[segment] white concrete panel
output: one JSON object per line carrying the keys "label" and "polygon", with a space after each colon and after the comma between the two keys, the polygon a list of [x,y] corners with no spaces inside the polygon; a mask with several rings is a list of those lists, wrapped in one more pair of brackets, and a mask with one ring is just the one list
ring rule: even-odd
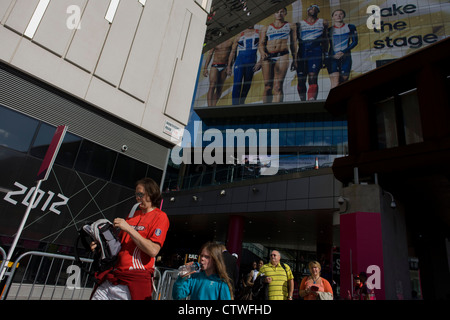
{"label": "white concrete panel", "polygon": [[118,90],[109,84],[97,78],[93,77],[91,82],[85,100],[106,111],[115,115],[116,116],[134,124],[139,124],[144,111],[144,104],[130,96]]}
{"label": "white concrete panel", "polygon": [[90,75],[77,67],[64,61],[55,55],[26,39],[23,39],[17,49],[11,62],[15,66],[36,77],[74,95],[82,98],[85,94],[89,83]]}
{"label": "white concrete panel", "polygon": [[73,34],[75,29],[70,29],[67,25],[67,21],[71,15],[67,13],[67,8],[73,4],[82,10],[85,6],[86,0],[60,0],[56,1],[51,1],[35,34],[32,40],[60,56],[63,55]]}
{"label": "white concrete panel", "polygon": [[19,43],[22,38],[21,36],[2,26],[0,26],[0,41],[1,45],[0,54],[0,60],[4,61],[9,63],[12,58],[15,51]]}
{"label": "white concrete panel", "polygon": [[162,113],[157,111],[151,112],[151,109],[147,106],[145,112],[145,116],[141,117],[139,125],[140,125],[142,129],[146,130],[159,137],[171,143],[176,144],[180,141],[175,138],[172,138],[169,134],[165,133],[165,126],[167,121],[174,126],[178,127],[183,129],[185,125],[178,122],[173,119],[166,116]]}
{"label": "white concrete panel", "polygon": [[5,14],[7,13],[8,9],[13,2],[15,0],[0,0],[0,22],[3,22],[5,18],[6,20]]}
{"label": "white concrete panel", "polygon": [[[197,73],[206,27],[205,23],[206,17],[206,13],[192,1],[175,0],[170,16],[167,20],[180,22],[169,24],[164,32],[164,41],[161,47],[161,50],[150,91],[144,116],[141,123],[142,128],[151,132],[166,140],[171,141],[170,136],[164,133],[164,125],[167,120],[183,129],[188,119]],[[164,114],[169,101],[169,94],[176,95],[178,100],[171,100],[169,110],[170,117]],[[186,68],[186,74],[181,74],[184,63],[189,62],[196,71],[191,72]],[[176,79],[175,72],[176,72],[178,63],[182,63],[179,71],[182,78]],[[183,26],[187,26],[182,37]],[[193,89],[185,89],[190,87],[191,85]],[[195,50],[190,49],[192,45]],[[189,16],[189,20],[184,19]],[[178,141],[172,141],[174,144]]]}
{"label": "white concrete panel", "polygon": [[[127,63],[120,86],[121,90],[125,91],[143,101],[147,100],[151,84],[154,78],[154,74],[158,61],[164,38],[164,32],[160,31],[166,29],[168,23],[177,23],[175,22],[170,22],[168,18],[169,17],[173,1],[169,0],[154,0],[147,3],[144,10],[133,44]],[[177,41],[174,44],[170,43],[176,51]]]}
{"label": "white concrete panel", "polygon": [[141,4],[137,1],[121,1],[112,24],[99,61],[95,71],[95,75],[108,82],[116,86],[118,86],[120,82],[133,41],[143,8]]}
{"label": "white concrete panel", "polygon": [[191,104],[195,87],[195,81],[198,71],[203,41],[204,40],[197,35],[205,33],[205,26],[204,22],[194,15],[190,16],[186,15],[186,19],[190,18],[188,32],[186,39],[179,39],[183,42],[180,43],[182,50],[181,55],[177,62],[170,88],[169,95],[165,110],[165,114],[179,121],[184,124],[187,124],[189,116]]}
{"label": "white concrete panel", "polygon": [[6,21],[5,25],[17,32],[23,34],[27,27],[39,2],[39,0],[17,0]]}
{"label": "white concrete panel", "polygon": [[94,1],[89,1],[83,13],[81,21],[81,29],[77,30],[76,31],[65,58],[69,61],[92,73],[95,68],[105,41],[110,25],[104,18],[106,12],[109,5],[110,0],[96,0]]}

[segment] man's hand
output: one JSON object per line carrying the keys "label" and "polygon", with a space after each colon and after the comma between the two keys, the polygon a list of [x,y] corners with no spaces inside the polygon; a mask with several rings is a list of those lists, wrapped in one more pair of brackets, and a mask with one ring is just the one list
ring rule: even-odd
{"label": "man's hand", "polygon": [[127,232],[129,231],[131,227],[125,220],[126,219],[119,218],[115,218],[113,222],[114,227],[121,229],[123,231]]}
{"label": "man's hand", "polygon": [[93,253],[97,247],[97,244],[94,240],[92,243],[91,241],[90,248]]}
{"label": "man's hand", "polygon": [[264,282],[270,284],[272,282],[272,278],[270,277],[265,277]]}

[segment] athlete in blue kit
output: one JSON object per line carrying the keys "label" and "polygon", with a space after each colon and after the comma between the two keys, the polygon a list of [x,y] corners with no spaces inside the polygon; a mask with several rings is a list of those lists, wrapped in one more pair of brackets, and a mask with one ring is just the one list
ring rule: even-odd
{"label": "athlete in blue kit", "polygon": [[261,63],[257,61],[257,53],[259,42],[259,30],[251,26],[235,37],[228,62],[227,71],[228,75],[231,76],[233,68],[233,61],[234,63],[234,81],[232,93],[232,105],[244,104],[250,88],[254,73],[261,68]]}
{"label": "athlete in blue kit", "polygon": [[337,9],[332,14],[333,25],[328,30],[328,36],[330,43],[329,57],[327,64],[328,71],[330,76],[331,88],[335,87],[340,83],[347,81],[349,77],[352,65],[351,51],[358,43],[358,37],[355,25],[351,24],[346,24],[343,20],[346,16],[345,11],[341,9]]}
{"label": "athlete in blue kit", "polygon": [[[327,35],[328,21],[317,17],[320,10],[319,6],[315,5],[311,5],[307,10],[307,18],[298,23],[298,36],[299,44],[297,68],[297,78],[298,82],[297,89],[301,100],[316,100],[318,93],[318,75],[323,65],[323,57],[328,50],[328,44]],[[306,88],[306,82],[308,79],[308,91]]]}

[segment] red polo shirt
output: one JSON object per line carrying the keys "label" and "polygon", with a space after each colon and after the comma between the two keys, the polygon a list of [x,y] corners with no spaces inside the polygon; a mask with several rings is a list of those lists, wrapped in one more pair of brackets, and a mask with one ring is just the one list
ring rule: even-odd
{"label": "red polo shirt", "polygon": [[[143,214],[141,210],[136,210],[132,217],[126,219],[127,223],[135,229],[143,237],[157,243],[162,247],[166,237],[169,226],[169,221],[167,216],[164,212],[157,208],[156,208],[149,212]],[[142,251],[138,248],[128,233],[122,231],[120,234],[121,246],[121,250],[118,255],[118,261],[116,264],[115,269],[120,271],[135,270],[148,270],[153,272],[155,263],[155,259]]]}

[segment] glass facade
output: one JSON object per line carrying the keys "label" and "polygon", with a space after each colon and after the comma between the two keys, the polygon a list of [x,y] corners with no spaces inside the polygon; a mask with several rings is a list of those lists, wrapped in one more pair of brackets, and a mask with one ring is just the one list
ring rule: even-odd
{"label": "glass facade", "polygon": [[[208,117],[202,125],[204,131],[212,128],[225,133],[226,129],[259,130],[279,130],[279,174],[330,166],[335,158],[347,154],[347,124],[345,118],[335,119],[324,111],[312,113],[302,110],[301,103],[325,101],[330,90],[334,87],[444,38],[450,33],[450,2],[441,0],[419,1],[404,0],[394,1],[316,1],[314,6],[305,1],[298,0],[203,54],[193,101],[193,110],[198,111],[230,108],[229,116]],[[415,117],[414,92],[390,100],[383,94],[379,102],[384,105],[373,116],[378,132],[378,143],[380,148],[399,145],[397,132],[401,129],[400,144],[421,142],[421,126]],[[258,177],[257,170],[249,176],[235,166],[244,164],[238,161],[232,165],[219,163],[209,166],[202,163],[177,165],[171,162],[166,175],[165,189],[174,190],[231,182],[251,176]],[[258,104],[266,108],[274,108],[272,115],[264,117],[255,111]],[[243,117],[233,116],[235,106],[242,109],[252,109]],[[298,114],[284,111],[293,106],[298,106]],[[393,112],[398,115],[400,110],[403,119],[393,120]],[[191,127],[188,123],[187,129],[192,134]],[[192,122],[197,118],[193,112]]]}
{"label": "glass facade", "polygon": [[[321,167],[331,167],[334,159],[347,154],[347,121],[343,117],[336,118],[327,113],[320,112],[291,115],[251,117],[251,124],[248,118],[219,118],[211,120],[206,124],[201,122],[203,132],[213,128],[221,132],[222,136],[222,141],[226,141],[227,130],[235,132],[240,129],[244,131],[253,130],[258,133],[263,130],[267,130],[267,150],[271,151],[271,140],[272,129],[278,130],[278,147],[279,151],[276,157],[278,164],[278,175],[315,169],[317,165]],[[231,163],[225,159],[220,163],[215,163],[211,165],[207,165],[193,161],[179,165],[170,162],[166,174],[164,190],[171,190],[188,189],[197,187],[221,184],[262,177],[261,170],[268,161],[258,152],[252,154],[249,141],[246,140],[245,156],[249,159],[236,159]],[[203,141],[203,148],[208,147],[209,142]],[[268,156],[275,156],[268,152]]]}
{"label": "glass facade", "polygon": [[[127,214],[135,202],[134,190],[136,181],[146,176],[160,183],[164,171],[67,132],[64,138],[48,180],[44,181],[39,189],[34,208],[30,213],[19,246],[29,249],[39,248],[64,252],[74,246],[78,230],[84,222],[105,218],[110,219]],[[56,129],[55,127],[0,105],[0,173],[1,179],[0,188],[2,195],[0,202],[0,245],[4,248],[10,244],[13,236],[16,232],[34,190],[38,171]]]}
{"label": "glass facade", "polygon": [[377,131],[377,143],[378,149],[390,148],[417,143],[423,142],[423,138],[421,120],[417,90],[414,88],[374,103],[375,121],[375,127]]}

